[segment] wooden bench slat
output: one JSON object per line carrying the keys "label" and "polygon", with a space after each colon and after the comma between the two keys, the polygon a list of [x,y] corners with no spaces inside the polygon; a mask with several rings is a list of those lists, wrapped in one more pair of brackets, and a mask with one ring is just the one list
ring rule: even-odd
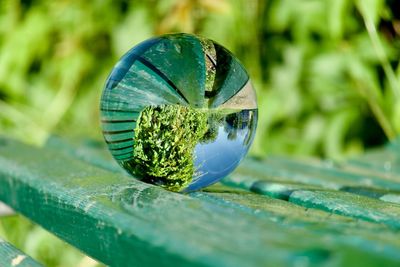
{"label": "wooden bench slat", "polygon": [[[253,192],[277,198],[284,199],[307,208],[317,208],[334,213],[379,223],[384,223],[391,227],[398,229],[400,226],[398,218],[400,217],[400,192],[398,188],[400,184],[400,173],[395,169],[391,169],[388,175],[380,173],[376,176],[368,174],[369,164],[363,168],[361,166],[354,172],[349,171],[348,162],[335,166],[327,166],[324,162],[308,164],[285,159],[278,160],[274,158],[263,162],[252,162],[241,166],[237,172],[224,179],[224,184],[243,188]],[[400,155],[382,149],[379,153],[379,158],[399,162]],[[370,154],[366,154],[363,158],[368,163]],[[371,156],[373,160],[379,151],[374,151]],[[332,183],[327,182],[332,179]],[[327,181],[324,185],[325,178]]]}
{"label": "wooden bench slat", "polygon": [[[223,183],[231,186],[244,188],[250,190],[252,185],[254,190],[262,190],[267,187],[270,194],[285,198],[285,190],[322,188],[333,189],[357,189],[361,192],[363,188],[367,187],[370,191],[373,190],[388,194],[397,191],[400,193],[400,179],[396,178],[399,174],[395,177],[389,178],[365,173],[370,170],[360,170],[348,169],[346,162],[339,165],[329,161],[308,160],[303,161],[271,156],[266,160],[262,161],[250,159],[245,159],[234,174],[224,179]],[[59,138],[53,137],[48,142],[47,147],[52,148],[65,154],[82,160],[96,166],[115,172],[123,172],[122,168],[117,165],[108,152],[101,143],[91,141],[79,140],[72,143]],[[386,172],[385,176],[389,176]]]}
{"label": "wooden bench slat", "polygon": [[352,165],[367,169],[369,172],[379,173],[384,176],[390,176],[390,174],[399,174],[400,170],[399,153],[390,147],[385,150],[378,150],[369,152],[364,155],[358,157],[350,160],[347,162]]}
{"label": "wooden bench slat", "polygon": [[259,220],[250,214],[217,206],[185,195],[168,192],[159,188],[144,184],[121,174],[114,174],[65,156],[61,153],[44,149],[36,149],[17,143],[9,141],[7,145],[2,147],[0,158],[0,198],[21,213],[95,258],[109,265],[118,266],[137,265],[182,266],[260,266],[268,262],[274,265],[286,264],[300,252],[307,254],[309,250],[312,261],[314,246],[324,248],[316,235],[310,245],[309,240],[298,242],[290,249],[280,242],[300,239],[304,234],[290,231],[273,222],[266,220]]}
{"label": "wooden bench slat", "polygon": [[324,191],[300,191],[294,191],[290,196],[289,201],[303,206],[309,208],[316,208],[332,212],[338,214],[342,214],[348,216],[379,223],[383,223],[395,229],[400,229],[400,205],[386,202],[371,198],[344,192]]}
{"label": "wooden bench slat", "polygon": [[386,148],[389,150],[393,151],[395,153],[400,157],[400,137],[398,137],[398,138],[394,140],[387,144]]}
{"label": "wooden bench slat", "polygon": [[358,220],[353,218],[330,213],[317,209],[311,209],[283,200],[250,193],[237,192],[227,189],[223,190],[224,187],[217,186],[209,188],[206,192],[198,192],[192,193],[193,196],[214,202],[219,205],[235,206],[240,209],[241,208],[247,207],[250,211],[255,212],[255,216],[268,216],[268,218],[275,221],[279,221],[290,226],[307,225],[329,228],[345,227],[352,228],[350,227],[364,228],[368,230],[375,229],[388,230],[387,227]]}
{"label": "wooden bench slat", "polygon": [[[172,193],[156,187],[139,182],[123,174],[112,162],[104,149],[89,145],[76,148],[62,142],[54,143],[43,149],[36,149],[7,139],[0,149],[0,198],[18,211],[96,259],[113,266],[146,265],[171,266],[235,266],[296,265],[306,261],[311,264],[344,265],[362,261],[365,266],[383,265],[394,266],[400,264],[400,235],[383,225],[365,222],[351,217],[346,217],[312,209],[295,205],[289,202],[249,193],[242,193],[219,190],[216,186],[205,192],[198,192],[187,195]],[[256,181],[275,177],[274,183],[281,181],[274,176],[262,174],[262,166],[247,160],[235,175],[253,174]],[[313,186],[319,192],[323,186],[311,179],[319,179],[317,174],[306,177],[312,186],[300,184],[292,176],[286,183],[293,192],[306,192]],[[247,171],[254,166],[258,166],[256,172]],[[289,194],[287,200],[297,195]],[[340,195],[349,193],[337,191]]]}
{"label": "wooden bench slat", "polygon": [[[279,182],[273,177],[271,182],[268,176],[258,177],[239,174],[241,173],[235,173],[221,181],[226,185],[244,189],[249,191],[279,199],[288,200],[290,196],[294,191],[303,190],[329,190],[316,185],[311,185],[300,183],[290,182],[282,176],[281,179],[284,181]],[[343,185],[337,190],[344,192],[349,192],[358,195],[360,195],[378,199],[388,202],[400,204],[400,191],[396,190],[376,188],[372,187],[362,187],[354,186],[351,182],[350,185]]]}
{"label": "wooden bench slat", "polygon": [[[248,163],[244,162],[239,170],[229,177],[224,179],[223,182],[231,186],[244,188],[253,192],[262,193],[276,198],[280,198],[288,200],[291,193],[296,190],[312,190],[321,189],[320,183],[326,188],[327,178],[335,180],[331,187],[340,189],[343,191],[351,191],[352,193],[371,196],[382,199],[386,198],[385,201],[394,202],[398,200],[394,194],[389,194],[393,189],[387,189],[369,187],[367,188],[359,187],[359,181],[365,179],[362,175],[347,172],[342,168],[343,164],[338,165],[331,162],[327,162],[315,160],[303,162],[284,159],[276,157],[272,161],[273,165],[277,164],[279,167],[279,161],[285,162],[279,169],[285,173],[289,173],[294,176],[299,175],[305,177],[311,181],[309,184],[301,184],[294,182],[290,178],[286,184],[281,182],[283,176],[278,177],[278,182],[268,181],[271,176],[267,176],[267,181],[260,181],[260,175],[250,176],[242,175],[242,169],[246,170],[251,169],[254,171],[252,164],[256,164],[260,169],[264,170],[269,167],[264,165],[265,161],[261,167],[259,162],[252,160]],[[336,235],[338,227],[351,229],[351,231],[363,229],[361,235],[367,236],[371,236],[371,231],[379,231],[379,233],[388,232],[388,229],[377,229],[375,225],[360,221],[351,217],[344,217],[322,212],[319,214],[317,210],[299,207],[297,211],[287,202],[279,201],[280,208],[271,204],[271,198],[268,202],[268,205],[264,205],[265,201],[258,199],[253,195],[250,197],[240,197],[242,194],[223,194],[219,194],[220,199],[227,200],[227,195],[232,197],[228,200],[232,204],[232,198],[234,199],[233,203],[245,201],[247,204],[252,203],[252,208],[259,206],[270,211],[275,208],[274,212],[280,211],[285,213],[284,221],[293,221],[293,216],[295,223],[300,224],[311,221],[327,231],[332,228]],[[106,159],[108,155],[105,151],[97,147],[91,151],[94,158],[99,156],[103,159]],[[315,179],[321,179],[321,173],[325,173],[328,168],[330,172],[327,177],[322,177],[323,180],[315,183]],[[329,217],[329,224],[324,224],[323,215]],[[288,172],[287,164],[288,164],[296,167]],[[372,240],[377,240],[382,235],[372,236]],[[283,219],[272,215],[267,215],[277,220]],[[380,183],[380,176],[372,178]],[[386,236],[393,236],[393,232],[389,232]],[[85,148],[79,147],[78,150],[85,151]],[[107,165],[107,159],[102,165]],[[194,193],[198,195],[205,195],[202,193]],[[207,198],[212,194],[216,193],[208,193]],[[309,169],[313,169],[310,176]],[[398,241],[393,243],[399,245]],[[232,179],[237,181],[232,183]],[[304,171],[308,172],[304,175]]]}
{"label": "wooden bench slat", "polygon": [[360,173],[355,171],[349,171],[344,168],[338,167],[327,162],[322,162],[318,163],[297,161],[280,157],[270,157],[266,160],[258,161],[247,159],[239,166],[236,172],[240,174],[264,179],[264,180],[293,183],[299,183],[317,186],[324,188],[337,190],[343,187],[359,187],[361,186],[400,191],[400,184],[397,174],[387,175],[375,175],[364,172]]}
{"label": "wooden bench slat", "polygon": [[42,267],[42,265],[37,262],[4,240],[0,239],[0,266],[3,267]]}
{"label": "wooden bench slat", "polygon": [[49,150],[54,150],[58,152],[73,158],[78,159],[95,166],[115,173],[126,173],[112,158],[110,153],[105,146],[104,142],[96,141],[90,139],[84,140],[80,139],[67,141],[56,136],[52,136],[46,143],[46,148]]}
{"label": "wooden bench slat", "polygon": [[[279,221],[283,224],[294,227],[302,225],[307,225],[311,226],[308,230],[313,231],[313,227],[318,227],[320,231],[322,229],[328,232],[332,230],[336,234],[340,231],[347,229],[347,233],[351,233],[355,228],[358,235],[363,232],[368,236],[377,231],[379,231],[375,239],[379,240],[379,235],[385,233],[396,236],[396,245],[400,245],[400,236],[397,232],[397,229],[393,230],[392,226],[383,224],[378,220],[359,220],[356,212],[352,213],[349,212],[342,215],[339,210],[336,212],[324,207],[315,209],[309,204],[303,205],[297,201],[298,194],[294,194],[288,201],[261,196],[256,195],[248,193],[241,193],[235,192],[229,193],[229,190],[226,190],[222,193],[218,191],[214,192],[214,188],[210,188],[208,192],[196,192],[191,194],[199,198],[210,200],[218,204],[232,207],[236,206],[240,209],[246,207],[253,212],[255,212],[255,216],[267,217],[272,220]],[[354,203],[352,198],[347,203],[348,207],[351,203],[354,209],[357,208],[358,200]],[[375,204],[378,203],[378,209],[385,203],[373,200]],[[338,194],[333,196],[343,197],[342,192],[329,192]],[[357,198],[358,196],[352,194],[344,193],[351,197]],[[397,211],[398,205],[392,205]],[[367,198],[366,204],[369,204],[370,199]],[[385,205],[387,211],[390,207]],[[327,201],[329,197],[323,198]],[[305,192],[303,191],[294,191],[297,192]],[[375,211],[372,206],[371,210]],[[320,191],[312,191],[313,193]]]}
{"label": "wooden bench slat", "polygon": [[[372,254],[381,253],[392,259],[397,258],[397,248],[400,247],[400,236],[398,232],[381,224],[372,223],[354,218],[338,215],[296,205],[293,203],[261,196],[257,198],[253,195],[252,197],[246,197],[246,194],[230,193],[226,189],[225,193],[196,192],[197,197],[207,198],[210,199],[215,197],[214,201],[219,202],[224,201],[226,206],[239,205],[246,207],[251,207],[250,212],[255,212],[258,217],[267,217],[278,222],[283,225],[292,229],[299,228],[305,228],[307,231],[306,235],[315,234],[319,235],[319,240],[325,240],[325,245],[332,246],[331,253],[337,253],[341,250],[341,246],[352,247],[352,245],[359,246],[360,251],[365,250]],[[370,261],[363,256],[363,260],[358,261],[362,265],[368,265],[375,266]],[[352,253],[358,254],[361,252],[353,251]],[[332,265],[342,266],[343,264],[335,264]]]}

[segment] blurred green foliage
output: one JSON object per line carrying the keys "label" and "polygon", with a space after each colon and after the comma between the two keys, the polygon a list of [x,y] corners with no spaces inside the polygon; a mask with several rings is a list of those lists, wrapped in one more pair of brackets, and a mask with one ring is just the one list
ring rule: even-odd
{"label": "blurred green foliage", "polygon": [[36,260],[43,264],[50,267],[54,266],[61,267],[99,267],[103,266],[90,258],[82,254],[76,249],[68,245],[53,235],[38,226],[35,226],[25,218],[19,216],[0,218],[0,236],[1,236],[26,253],[31,256]]}
{"label": "blurred green foliage", "polygon": [[196,33],[215,40],[232,50],[248,69],[257,89],[260,112],[258,132],[252,152],[260,156],[270,153],[328,156],[337,158],[347,154],[361,152],[364,148],[380,144],[400,133],[400,69],[398,64],[400,53],[400,9],[398,1],[392,0],[269,0],[215,0],[115,1],[107,0],[85,1],[2,1],[0,6],[0,132],[15,136],[28,142],[42,144],[51,132],[66,135],[79,134],[99,138],[98,100],[106,77],[117,60],[132,46],[145,39],[158,34],[180,31]]}
{"label": "blurred green foliage", "polygon": [[[263,156],[269,153],[307,155],[340,158],[383,143],[400,133],[400,2],[396,0],[174,0],[155,1],[94,0],[90,1],[11,0],[0,2],[0,134],[11,135],[30,143],[43,144],[51,133],[66,135],[83,135],[100,139],[98,103],[104,82],[113,65],[130,47],[147,38],[167,32],[191,32],[213,39],[233,51],[247,68],[257,90],[259,105],[259,121],[257,135],[251,151],[254,155]],[[62,263],[46,261],[51,267]]]}

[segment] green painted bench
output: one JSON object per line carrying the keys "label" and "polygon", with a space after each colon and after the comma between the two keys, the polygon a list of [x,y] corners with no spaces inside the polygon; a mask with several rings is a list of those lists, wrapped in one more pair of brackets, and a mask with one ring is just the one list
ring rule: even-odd
{"label": "green painted bench", "polygon": [[7,242],[1,239],[0,240],[0,266],[3,267],[13,266],[24,267],[38,267],[42,266],[30,257],[26,255]]}
{"label": "green painted bench", "polygon": [[[264,160],[246,158],[234,173],[218,184],[204,190],[186,195],[170,192],[135,180],[127,176],[111,159],[101,142],[90,141],[68,142],[58,138],[51,138],[44,148],[36,148],[5,138],[0,138],[0,200],[15,210],[90,256],[109,266],[354,266],[400,266],[400,143],[395,142],[379,150],[371,151],[360,157],[344,162],[309,160],[296,160],[280,157],[269,157]],[[34,261],[5,242],[0,241],[0,266],[35,266]]]}

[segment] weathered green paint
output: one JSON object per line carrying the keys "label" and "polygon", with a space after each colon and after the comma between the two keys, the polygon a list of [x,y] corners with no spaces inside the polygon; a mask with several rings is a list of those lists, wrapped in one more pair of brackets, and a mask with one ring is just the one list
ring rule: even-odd
{"label": "weathered green paint", "polygon": [[104,141],[96,141],[89,139],[81,139],[68,142],[62,139],[53,136],[47,141],[46,146],[47,150],[57,151],[63,154],[74,158],[91,165],[110,171],[114,173],[125,173],[125,171],[118,165],[116,161],[112,159],[110,152],[104,147]]}
{"label": "weathered green paint", "polygon": [[292,192],[295,190],[304,189],[311,189],[320,188],[319,186],[303,184],[299,183],[280,181],[269,180],[265,180],[256,176],[251,176],[237,172],[223,179],[222,183],[228,186],[236,187],[244,189],[260,194],[269,196],[278,199],[287,200]]}
{"label": "weathered green paint", "polygon": [[400,137],[399,137],[387,145],[387,149],[390,150],[394,151],[394,152],[400,156]]}
{"label": "weathered green paint", "polygon": [[[394,168],[388,170],[386,174],[368,172],[375,159],[377,151],[361,157],[365,164],[364,169],[359,166],[355,169],[350,167],[357,159],[345,163],[337,164],[326,162],[304,162],[272,157],[262,162],[248,161],[241,166],[238,171],[223,180],[224,184],[245,189],[260,194],[288,201],[307,208],[313,208],[377,223],[382,223],[396,229],[400,229],[400,172]],[[394,165],[399,161],[400,155],[394,154],[390,151],[384,150],[378,152],[381,158],[392,161]]]}
{"label": "weathered green paint", "polygon": [[366,171],[380,176],[391,177],[395,174],[400,172],[400,164],[399,160],[400,149],[393,144],[393,146],[388,146],[388,149],[384,150],[378,150],[370,152],[360,157],[353,159],[348,162],[348,169],[352,168],[351,171]]}
{"label": "weathered green paint", "polygon": [[377,173],[372,173],[367,170],[354,170],[348,169],[348,164],[340,164],[329,161],[308,161],[294,160],[281,157],[268,157],[266,160],[260,161],[249,159],[245,159],[238,169],[236,173],[263,180],[275,182],[297,183],[321,187],[322,188],[337,190],[343,187],[370,187],[391,190],[396,190],[400,191],[399,174],[393,170],[387,174]]}
{"label": "weathered green paint", "polygon": [[1,141],[0,154],[0,198],[18,211],[96,259],[113,266],[267,266],[293,266],[305,264],[311,266],[351,266],[355,265],[372,266],[398,266],[400,262],[400,236],[398,232],[400,212],[400,205],[395,204],[398,194],[398,184],[395,180],[397,173],[393,172],[389,178],[380,175],[364,176],[366,180],[362,181],[362,166],[355,174],[349,171],[347,164],[334,164],[323,162],[301,162],[275,158],[262,162],[247,159],[238,170],[224,180],[225,186],[213,186],[202,192],[197,192],[187,195],[172,193],[156,187],[142,183],[125,175],[111,159],[104,147],[92,142],[79,143],[76,147],[54,138],[47,144],[47,148],[38,149],[7,140]]}
{"label": "weathered green paint", "polygon": [[42,265],[37,262],[4,240],[0,239],[0,266],[3,267],[42,267]]}
{"label": "weathered green paint", "polygon": [[229,187],[216,186],[212,186],[205,192],[197,192],[190,194],[197,198],[201,198],[205,200],[214,202],[218,204],[247,210],[257,216],[268,216],[270,220],[278,221],[289,226],[311,225],[326,229],[330,228],[335,229],[343,229],[343,227],[352,228],[362,228],[367,230],[372,229],[383,231],[384,229],[388,230],[387,227],[357,220],[353,218],[329,213],[316,209],[303,207],[283,200],[255,194],[241,190],[236,190]]}
{"label": "weathered green paint", "polygon": [[340,214],[365,220],[384,224],[399,230],[400,228],[400,205],[398,204],[384,202],[379,200],[345,192],[325,191],[306,191],[301,190],[293,192],[290,196],[289,201],[303,206],[309,208],[315,208],[325,210],[333,213]]}

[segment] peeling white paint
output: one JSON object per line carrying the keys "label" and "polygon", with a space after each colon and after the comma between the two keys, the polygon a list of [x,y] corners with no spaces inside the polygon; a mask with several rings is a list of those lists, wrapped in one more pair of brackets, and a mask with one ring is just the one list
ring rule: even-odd
{"label": "peeling white paint", "polygon": [[84,209],[85,212],[87,213],[92,206],[97,202],[93,201],[89,203]]}
{"label": "peeling white paint", "polygon": [[386,194],[382,196],[381,195],[380,200],[387,202],[395,203],[400,204],[400,195],[394,194]]}
{"label": "peeling white paint", "polygon": [[27,257],[24,255],[18,255],[18,256],[13,259],[12,258],[11,265],[13,266],[17,266]]}
{"label": "peeling white paint", "polygon": [[0,202],[0,216],[5,216],[13,214],[14,212],[11,208],[5,205],[4,203]]}

